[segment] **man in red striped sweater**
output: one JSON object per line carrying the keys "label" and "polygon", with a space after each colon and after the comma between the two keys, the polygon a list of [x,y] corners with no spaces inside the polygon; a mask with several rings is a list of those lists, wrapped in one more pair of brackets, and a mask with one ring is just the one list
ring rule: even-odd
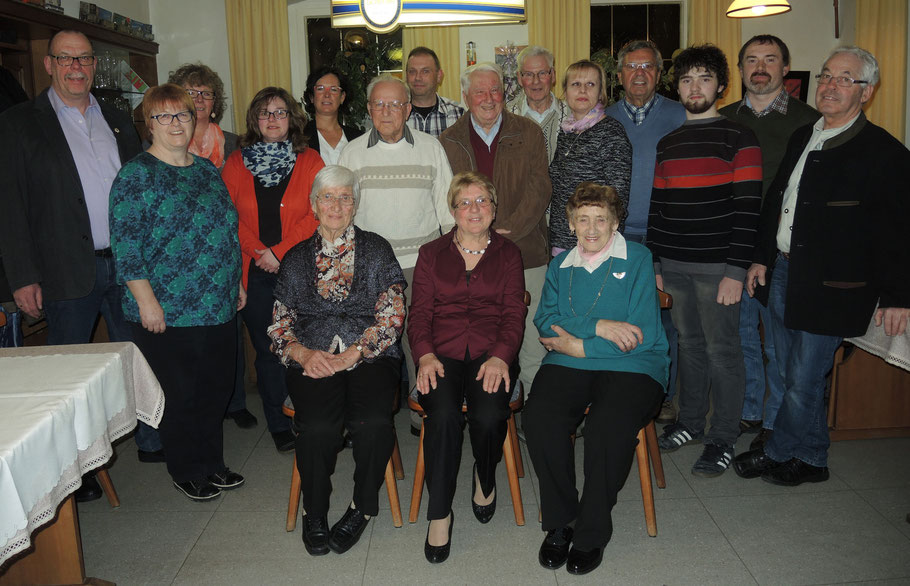
{"label": "man in red striped sweater", "polygon": [[[664,451],[673,451],[687,443],[704,440],[704,451],[691,470],[694,475],[712,477],[722,474],[732,462],[744,395],[744,365],[738,329],[743,282],[751,260],[761,202],[762,160],[758,140],[751,130],[718,114],[716,103],[728,84],[729,70],[723,51],[709,44],[685,49],[674,59],[674,77],[687,118],[684,125],[666,135],[658,144],[655,174],[648,222],[647,243],[654,255],[658,286],[674,297],[671,318],[679,333],[679,415],[677,423],[667,426],[658,442]],[[709,430],[705,433],[706,418],[711,390],[714,408]]]}

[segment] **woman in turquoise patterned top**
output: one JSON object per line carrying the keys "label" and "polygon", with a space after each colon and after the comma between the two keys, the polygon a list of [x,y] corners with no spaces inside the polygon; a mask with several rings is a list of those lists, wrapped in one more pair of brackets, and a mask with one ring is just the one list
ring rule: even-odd
{"label": "woman in turquoise patterned top", "polygon": [[123,166],[112,186],[110,206],[111,243],[119,278],[127,285],[121,302],[136,343],[152,366],[166,396],[166,408],[159,428],[170,474],[176,488],[193,500],[209,500],[243,483],[243,477],[229,470],[223,462],[222,420],[232,391],[236,347],[233,321],[246,296],[240,284],[240,249],[237,234],[237,215],[217,169],[209,160],[187,153],[194,132],[195,107],[182,87],[167,83],[147,91],[143,101],[143,113],[152,143],[149,149]]}

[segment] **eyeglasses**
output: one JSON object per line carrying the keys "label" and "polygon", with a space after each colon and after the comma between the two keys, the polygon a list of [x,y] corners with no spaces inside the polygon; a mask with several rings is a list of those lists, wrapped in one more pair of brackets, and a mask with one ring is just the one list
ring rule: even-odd
{"label": "eyeglasses", "polygon": [[282,120],[288,118],[289,114],[289,111],[285,109],[278,109],[273,111],[259,110],[256,117],[260,120],[268,120],[273,117],[277,120]]}
{"label": "eyeglasses", "polygon": [[48,56],[55,59],[58,65],[65,67],[70,66],[74,60],[78,60],[79,64],[83,66],[89,66],[94,64],[96,57],[92,55],[71,56],[67,55],[49,55]]}
{"label": "eyeglasses", "polygon": [[640,70],[646,73],[656,69],[656,65],[650,62],[636,63],[630,63],[632,62],[623,64],[623,69],[631,73],[636,70]]}
{"label": "eyeglasses", "polygon": [[488,196],[481,196],[474,199],[464,199],[456,203],[453,208],[461,210],[470,208],[474,204],[482,208],[489,208],[492,204],[492,198]]}
{"label": "eyeglasses", "polygon": [[530,71],[520,71],[521,78],[527,81],[530,81],[535,79],[541,81],[545,80],[551,77],[552,71],[551,69],[534,72]]}
{"label": "eyeglasses", "polygon": [[185,89],[186,93],[192,98],[194,99],[199,96],[206,100],[213,100],[216,95],[214,91],[204,90],[202,91],[190,89]]}
{"label": "eyeglasses", "polygon": [[865,80],[858,80],[845,76],[834,76],[828,73],[824,73],[814,76],[819,85],[828,85],[833,80],[837,87],[846,88],[852,87],[855,84],[865,84],[869,82]]}
{"label": "eyeglasses", "polygon": [[319,92],[323,92],[327,90],[332,94],[335,95],[342,93],[343,89],[339,86],[318,85],[314,87],[314,91]]}
{"label": "eyeglasses", "polygon": [[401,110],[407,103],[398,101],[385,102],[381,100],[378,100],[370,102],[371,107],[378,110],[382,110],[387,108],[392,111],[397,112]]}
{"label": "eyeglasses", "polygon": [[150,118],[155,119],[160,125],[169,126],[175,118],[182,123],[188,123],[193,117],[193,113],[189,111],[183,111],[175,114],[165,113],[151,116]]}
{"label": "eyeglasses", "polygon": [[353,195],[345,194],[338,196],[326,193],[316,195],[317,202],[330,206],[337,202],[341,204],[344,207],[349,207],[354,205],[355,199]]}

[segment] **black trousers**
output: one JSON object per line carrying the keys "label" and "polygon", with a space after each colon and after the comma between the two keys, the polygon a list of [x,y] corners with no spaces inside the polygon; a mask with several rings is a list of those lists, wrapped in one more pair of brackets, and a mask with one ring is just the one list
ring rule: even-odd
{"label": "black trousers", "polygon": [[232,320],[220,325],[188,327],[167,327],[162,334],[151,333],[135,322],[131,322],[133,337],[158,379],[165,396],[165,409],[159,428],[160,437],[166,454],[168,471],[175,482],[200,481],[212,474],[224,471],[223,448],[223,417],[233,390],[236,350],[236,323]]}
{"label": "black trousers", "polygon": [[[611,514],[619,492],[629,474],[637,441],[637,434],[655,412],[664,394],[663,386],[645,374],[608,371],[588,371],[553,365],[545,365],[540,368],[533,383],[534,391],[525,408],[523,422],[528,448],[540,484],[543,531],[562,528],[575,520],[574,545],[583,550],[604,547],[610,540],[613,530]],[[580,502],[576,486],[574,448],[571,437],[589,405],[590,411],[586,418],[584,433],[584,488]]]}
{"label": "black trousers", "polygon": [[[427,488],[429,495],[427,520],[443,519],[448,516],[452,506],[462,451],[464,417],[461,409],[467,402],[467,418],[474,458],[484,494],[489,494],[495,485],[495,470],[502,457],[502,449],[508,426],[510,390],[502,382],[495,393],[486,393],[482,387],[482,381],[475,381],[478,370],[488,357],[484,355],[474,360],[460,360],[439,356],[445,370],[445,377],[437,377],[437,388],[424,395],[419,395],[420,404],[426,414],[423,439]],[[515,381],[515,374],[510,372],[510,377]]]}
{"label": "black trousers", "polygon": [[327,514],[332,490],[331,479],[343,439],[343,427],[351,433],[355,466],[353,500],[359,510],[370,516],[378,515],[378,493],[384,479],[385,470],[394,446],[393,407],[394,395],[399,389],[401,360],[393,358],[381,358],[371,363],[363,363],[353,370],[339,372],[329,378],[315,379],[303,375],[300,369],[288,368],[286,378],[288,391],[295,408],[294,423],[298,430],[296,442],[296,462],[300,476],[304,509],[308,515],[323,516]]}

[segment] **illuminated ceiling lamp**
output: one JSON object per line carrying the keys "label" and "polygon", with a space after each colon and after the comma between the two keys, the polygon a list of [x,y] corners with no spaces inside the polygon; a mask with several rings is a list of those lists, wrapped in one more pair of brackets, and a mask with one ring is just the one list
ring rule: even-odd
{"label": "illuminated ceiling lamp", "polygon": [[774,15],[785,13],[791,11],[791,6],[787,0],[734,0],[726,11],[726,16],[733,18],[750,18]]}

